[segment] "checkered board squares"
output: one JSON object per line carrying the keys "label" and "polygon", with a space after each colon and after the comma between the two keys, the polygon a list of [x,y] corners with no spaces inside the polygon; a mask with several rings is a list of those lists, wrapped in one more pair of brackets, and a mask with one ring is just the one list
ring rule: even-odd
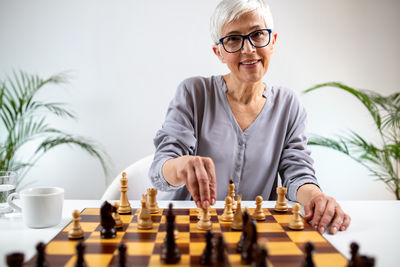
{"label": "checkered board squares", "polygon": [[[152,215],[153,228],[149,230],[138,230],[137,225],[137,217],[139,210],[134,209],[131,215],[120,215],[123,222],[123,228],[117,231],[117,237],[113,239],[100,239],[100,210],[96,208],[87,208],[81,212],[81,225],[85,233],[84,242],[86,246],[85,255],[85,260],[88,266],[100,267],[105,266],[116,266],[118,259],[118,244],[123,241],[127,247],[127,258],[128,266],[162,266],[160,259],[161,247],[166,234],[166,210],[162,210],[158,213]],[[309,225],[305,223],[305,229],[301,231],[293,231],[288,228],[288,223],[292,214],[290,209],[287,213],[279,213],[265,208],[266,220],[257,222],[258,238],[267,248],[269,253],[268,266],[301,266],[304,259],[304,244],[309,241],[313,242],[315,247],[314,260],[317,266],[347,266],[347,259],[341,254],[322,236]],[[205,232],[197,229],[198,214],[196,209],[174,209],[176,228],[179,232],[176,242],[181,251],[181,260],[177,266],[199,266],[200,257],[205,247]],[[47,260],[51,266],[73,266],[76,261],[75,251],[76,241],[68,240],[68,232],[71,228],[71,222],[49,242],[46,248]],[[212,230],[216,234],[222,234],[227,244],[228,255],[231,266],[242,266],[240,254],[236,253],[236,248],[242,232],[230,229],[231,223],[219,221],[224,209],[211,209]],[[35,265],[36,255],[25,265],[30,267]],[[250,215],[255,209],[250,209]]]}

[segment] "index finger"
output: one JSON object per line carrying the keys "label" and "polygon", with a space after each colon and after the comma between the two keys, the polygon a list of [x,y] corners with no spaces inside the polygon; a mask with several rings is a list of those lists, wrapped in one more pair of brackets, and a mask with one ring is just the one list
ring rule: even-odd
{"label": "index finger", "polygon": [[201,205],[203,208],[207,207],[210,202],[211,202],[209,184],[209,177],[202,160],[198,157],[196,157],[194,167],[195,165],[195,171],[199,188],[200,197]]}
{"label": "index finger", "polygon": [[312,225],[315,230],[317,230],[321,219],[324,213],[326,206],[326,201],[320,200],[318,200],[314,202],[314,212],[312,220]]}
{"label": "index finger", "polygon": [[215,167],[213,162],[211,158],[206,158],[204,161],[205,165],[204,163],[206,169],[208,173],[210,178],[210,182],[209,185],[210,189],[211,205],[214,205],[216,200],[216,196],[217,188],[216,180]]}

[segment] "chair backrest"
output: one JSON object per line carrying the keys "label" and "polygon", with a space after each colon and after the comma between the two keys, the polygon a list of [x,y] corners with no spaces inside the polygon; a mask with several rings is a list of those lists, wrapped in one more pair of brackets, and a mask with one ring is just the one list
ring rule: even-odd
{"label": "chair backrest", "polygon": [[[135,162],[129,166],[118,175],[107,188],[100,200],[120,200],[120,179],[122,176],[122,172],[125,172],[128,179],[128,200],[140,200],[143,194],[147,193],[147,188],[153,187],[149,178],[148,173],[154,157],[154,154],[151,154]],[[161,192],[159,191],[157,195],[157,199],[171,199],[170,197],[171,193],[167,192]]]}

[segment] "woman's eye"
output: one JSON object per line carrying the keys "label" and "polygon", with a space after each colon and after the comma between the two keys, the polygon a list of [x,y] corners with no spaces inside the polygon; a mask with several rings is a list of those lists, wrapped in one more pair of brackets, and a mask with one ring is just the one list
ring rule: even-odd
{"label": "woman's eye", "polygon": [[241,41],[241,37],[237,36],[230,36],[226,38],[225,41],[227,43],[234,43],[239,42]]}

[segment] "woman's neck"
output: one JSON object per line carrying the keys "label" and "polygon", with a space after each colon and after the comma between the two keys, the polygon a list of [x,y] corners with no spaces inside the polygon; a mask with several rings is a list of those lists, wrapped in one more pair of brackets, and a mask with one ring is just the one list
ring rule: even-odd
{"label": "woman's neck", "polygon": [[257,102],[263,97],[263,93],[265,89],[265,84],[261,81],[254,83],[244,83],[236,79],[232,75],[228,74],[223,76],[225,82],[228,89],[226,93],[229,98],[234,101],[245,105]]}

